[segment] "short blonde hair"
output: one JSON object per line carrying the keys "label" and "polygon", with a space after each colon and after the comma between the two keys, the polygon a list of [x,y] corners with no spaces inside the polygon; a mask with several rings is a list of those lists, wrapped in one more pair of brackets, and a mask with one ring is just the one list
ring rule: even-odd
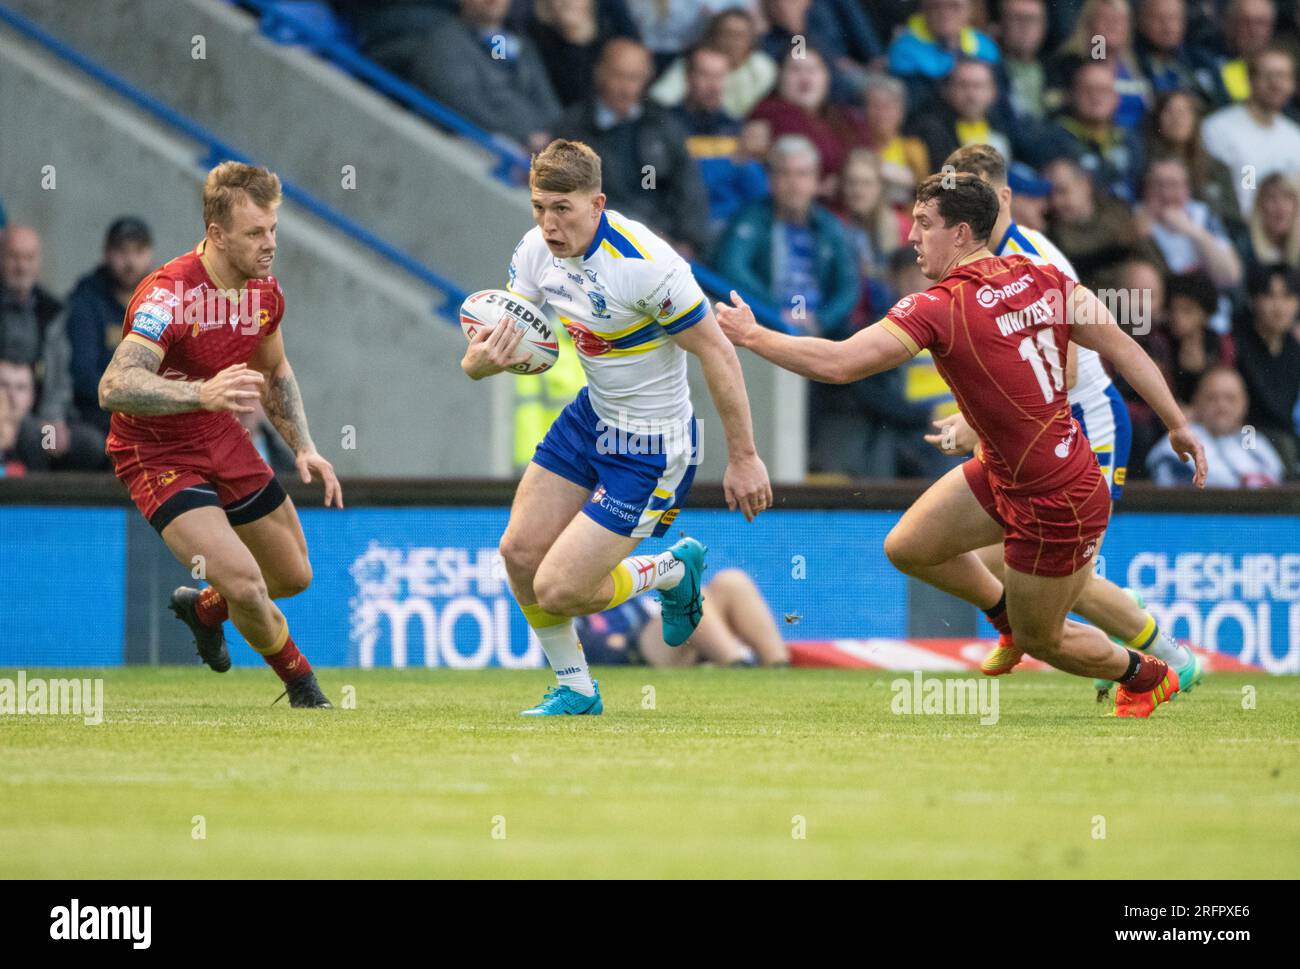
{"label": "short blonde hair", "polygon": [[273,208],[279,206],[282,200],[281,183],[279,177],[268,169],[233,161],[226,161],[216,166],[208,173],[203,190],[203,217],[205,226],[215,223],[225,227],[229,226],[234,206],[242,195],[261,208]]}
{"label": "short blonde hair", "polygon": [[584,142],[556,139],[532,159],[529,178],[530,187],[544,191],[559,193],[581,192],[600,193],[602,185],[600,156]]}

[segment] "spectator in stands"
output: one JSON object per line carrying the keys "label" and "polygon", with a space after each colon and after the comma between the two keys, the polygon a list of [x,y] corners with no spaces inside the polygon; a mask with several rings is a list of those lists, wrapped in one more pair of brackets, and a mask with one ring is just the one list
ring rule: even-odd
{"label": "spectator in stands", "polygon": [[1185,91],[1168,91],[1160,96],[1148,118],[1146,136],[1146,156],[1150,158],[1172,155],[1181,158],[1187,166],[1195,198],[1207,204],[1235,242],[1244,239],[1243,222],[1238,206],[1235,181],[1232,172],[1205,149],[1201,134],[1203,103],[1194,92]]}
{"label": "spectator in stands", "polygon": [[1292,267],[1300,267],[1300,177],[1274,172],[1261,182],[1249,229],[1253,264],[1260,265],[1283,263]]}
{"label": "spectator in stands", "polygon": [[637,26],[640,39],[652,56],[656,75],[670,63],[699,41],[709,18],[720,9],[737,5],[733,0],[627,0],[628,10]]}
{"label": "spectator in stands", "polygon": [[1053,89],[1047,100],[1053,106],[1059,105],[1064,90],[1072,87],[1077,64],[1081,61],[1111,65],[1117,100],[1108,120],[1121,129],[1134,130],[1141,124],[1151,98],[1150,86],[1142,72],[1133,45],[1132,21],[1128,0],[1086,0],[1074,31],[1049,64],[1049,83]]}
{"label": "spectator in stands", "polygon": [[[757,29],[753,16],[743,9],[734,8],[719,12],[712,20],[702,42],[702,46],[722,51],[728,58],[728,72],[724,83],[723,106],[735,118],[745,118],[775,86],[779,64],[765,51],[757,47]],[[686,57],[681,57],[672,63],[650,89],[650,96],[663,106],[672,107],[680,103],[686,95]]]}
{"label": "spectator in stands", "polygon": [[406,4],[391,13],[382,31],[371,31],[363,45],[363,51],[382,66],[428,92],[430,96],[484,129],[502,134],[537,152],[550,141],[549,129],[561,109],[541,57],[530,38],[507,29],[504,23],[510,0],[460,0],[458,16],[426,14],[407,23],[398,15],[432,4]]}
{"label": "spectator in stands", "polygon": [[1217,366],[1233,367],[1235,361],[1235,346],[1230,335],[1217,333],[1209,327],[1210,320],[1218,310],[1218,293],[1213,283],[1204,272],[1193,272],[1171,277],[1166,287],[1166,316],[1161,326],[1155,327],[1146,343],[1147,350],[1163,372],[1173,394],[1180,403],[1190,403],[1203,374]]}
{"label": "spectator in stands", "polygon": [[[1248,393],[1240,374],[1228,367],[1216,367],[1206,372],[1195,391],[1192,428],[1205,447],[1208,469],[1205,486],[1219,488],[1256,488],[1277,486],[1284,476],[1283,461],[1267,437],[1244,426],[1248,405]],[[1159,486],[1186,486],[1192,483],[1193,469],[1173,451],[1167,435],[1150,451],[1146,463],[1151,479]]]}
{"label": "spectator in stands", "polygon": [[910,212],[917,184],[931,173],[929,157],[924,144],[920,139],[902,133],[906,110],[907,91],[901,81],[884,74],[874,73],[867,76],[864,85],[861,111],[849,106],[837,107],[831,119],[832,126],[841,142],[847,146],[868,148],[880,159],[886,199],[893,205],[905,205]]}
{"label": "spectator in stands", "polygon": [[1268,436],[1282,457],[1289,478],[1300,472],[1300,451],[1295,416],[1300,393],[1300,344],[1293,332],[1300,320],[1300,277],[1295,269],[1280,265],[1258,268],[1252,273],[1248,285],[1251,312],[1247,318],[1240,320],[1234,334],[1237,351],[1237,365],[1245,381],[1250,398],[1249,423]]}
{"label": "spectator in stands", "polygon": [[1013,162],[1008,168],[1008,184],[1013,193],[1011,207],[1012,220],[1019,226],[1045,232],[1047,228],[1048,206],[1052,188],[1051,183],[1038,175],[1032,168],[1019,162]]}
{"label": "spectator in stands", "polygon": [[597,4],[596,0],[535,0],[526,28],[546,67],[551,84],[561,105],[566,107],[587,97],[592,89],[595,67],[600,51],[609,39],[616,36],[634,36],[608,8]]}
{"label": "spectator in stands", "polygon": [[108,435],[110,413],[99,407],[98,392],[99,381],[121,338],[126,307],[135,289],[153,266],[152,237],[148,226],[140,219],[126,216],[113,222],[106,235],[102,264],[79,280],[68,297],[66,313],[66,330],[69,343],[74,410],[78,419]]}
{"label": "spectator in stands", "polygon": [[[1136,320],[1137,316],[1131,308],[1136,300],[1141,315],[1151,326],[1150,332],[1144,335],[1134,330],[1132,334],[1138,343],[1149,350],[1153,335],[1163,332],[1167,327],[1164,277],[1159,269],[1149,261],[1133,256],[1106,272],[1102,278],[1103,288],[1115,287],[1129,300],[1129,316]],[[1113,379],[1128,407],[1132,424],[1132,440],[1129,463],[1130,475],[1137,477],[1145,474],[1145,457],[1165,430],[1157,415],[1120,375],[1116,374]]]}
{"label": "spectator in stands", "polygon": [[738,568],[720,570],[703,588],[711,604],[691,637],[679,647],[668,647],[663,638],[656,603],[648,596],[635,597],[617,608],[576,619],[576,631],[588,661],[593,665],[645,664],[651,666],[692,666],[704,662],[724,666],[788,666],[789,653],[766,601],[749,576]]}
{"label": "spectator in stands", "polygon": [[1097,189],[1090,174],[1078,162],[1063,158],[1048,165],[1044,171],[1051,187],[1048,203],[1048,235],[1069,258],[1084,282],[1093,285],[1098,273],[1114,267],[1128,257],[1137,240],[1136,229],[1129,207],[1113,196]]}
{"label": "spectator in stands", "polygon": [[1295,62],[1290,52],[1281,47],[1269,46],[1258,52],[1250,61],[1250,92],[1245,101],[1220,109],[1207,117],[1202,128],[1202,138],[1209,153],[1226,165],[1234,177],[1241,216],[1248,220],[1254,205],[1255,186],[1268,175],[1278,171],[1292,173],[1300,170],[1300,126],[1282,113],[1295,94]]}
{"label": "spectator in stands", "polygon": [[653,65],[648,49],[626,38],[614,38],[606,45],[597,64],[594,95],[566,110],[556,125],[558,136],[583,141],[601,156],[603,184],[611,207],[650,226],[665,236],[684,257],[694,258],[709,242],[708,196],[696,164],[686,149],[686,132],[667,110],[643,97]]}
{"label": "spectator in stands", "polygon": [[880,158],[869,149],[856,148],[850,154],[842,174],[837,211],[845,225],[847,237],[856,257],[859,273],[863,278],[865,299],[858,309],[863,313],[855,322],[854,329],[875,321],[892,305],[892,291],[888,289],[888,270],[894,254],[905,246],[911,220],[887,198]]}
{"label": "spectator in stands", "polygon": [[[717,234],[737,211],[749,203],[768,196],[768,183],[763,161],[766,146],[742,145],[742,123],[723,108],[724,90],[729,61],[723,52],[707,47],[697,47],[687,55],[687,97],[671,112],[687,134],[686,148],[697,163],[708,194],[711,236]],[[761,124],[751,123],[750,133],[764,138],[766,129]],[[757,155],[751,153],[756,146],[760,149]]]}
{"label": "spectator in stands", "polygon": [[40,431],[31,427],[30,413],[35,397],[35,380],[30,366],[0,359],[0,477],[21,475],[30,470],[47,470],[49,454],[40,448]]}
{"label": "spectator in stands", "polygon": [[6,459],[24,471],[49,471],[53,454],[45,445],[50,425],[31,412],[36,400],[36,377],[28,363],[15,363],[11,360],[0,360],[0,397],[4,397],[4,404],[9,423],[14,429]]}
{"label": "spectator in stands", "polygon": [[1133,129],[1117,125],[1114,120],[1120,98],[1116,85],[1114,61],[1081,60],[1076,63],[1069,88],[1070,94],[1068,108],[1058,119],[1057,137],[1061,152],[1078,160],[1104,189],[1126,201],[1134,200],[1144,159],[1141,141]]}
{"label": "spectator in stands", "polygon": [[959,57],[978,59],[994,64],[1000,62],[1000,52],[995,42],[987,35],[972,27],[971,0],[921,0],[919,12],[911,16],[888,48],[888,72],[904,80],[909,91],[909,109],[914,109],[925,103],[936,93],[940,82],[951,73]]}
{"label": "spectator in stands", "polygon": [[1251,66],[1252,60],[1272,43],[1276,14],[1273,0],[1229,0],[1223,15],[1222,33],[1215,36],[1222,45],[1221,49],[1209,56],[1210,84],[1214,92],[1213,98],[1216,104],[1242,103],[1250,97],[1254,82]]}
{"label": "spectator in stands", "polygon": [[1155,96],[1175,91],[1192,92],[1199,89],[1199,81],[1192,53],[1185,44],[1188,24],[1186,0],[1139,0],[1137,11],[1137,57],[1139,66]]}
{"label": "spectator in stands", "polygon": [[[1222,293],[1240,284],[1242,277],[1241,261],[1224,228],[1206,204],[1192,198],[1190,179],[1185,163],[1178,157],[1162,157],[1152,162],[1145,178],[1142,200],[1137,212],[1137,230],[1140,239],[1145,239],[1144,252],[1167,275],[1203,269]],[[1222,332],[1228,325],[1226,301],[1223,314],[1215,328]]]}
{"label": "spectator in stands", "polygon": [[746,206],[728,227],[718,248],[717,269],[743,292],[751,293],[776,305],[786,325],[795,331],[835,338],[846,335],[850,317],[858,297],[858,280],[854,256],[837,217],[815,202],[820,175],[817,148],[803,136],[787,135],[774,142],[768,167],[773,197]]}
{"label": "spectator in stands", "polygon": [[824,59],[819,51],[809,46],[801,57],[792,52],[782,61],[776,91],[759,103],[751,115],[751,119],[768,122],[772,143],[784,136],[793,134],[805,137],[817,147],[823,177],[818,196],[825,198],[833,197],[836,180],[848,152],[831,121],[835,116],[829,105],[830,75]]}
{"label": "spectator in stands", "polygon": [[1002,88],[1012,115],[1041,121],[1046,115],[1045,95],[1047,87],[1045,69],[1041,55],[1046,38],[1048,18],[1045,0],[1003,0],[998,25],[998,42],[1001,52]]}
{"label": "spectator in stands", "polygon": [[72,390],[68,343],[62,304],[37,282],[43,268],[40,238],[31,227],[14,225],[7,228],[0,240],[0,359],[30,366],[39,378],[39,398],[33,423],[40,421],[43,443],[50,452],[51,466],[57,469],[94,469],[104,466],[104,436],[71,417]]}
{"label": "spectator in stands", "polygon": [[779,64],[791,55],[800,56],[808,48],[815,48],[822,57],[829,76],[828,97],[835,102],[847,102],[855,96],[863,69],[850,59],[841,27],[832,4],[827,0],[763,0],[763,9],[769,29],[759,42],[763,50]]}
{"label": "spectator in stands", "polygon": [[933,161],[944,158],[966,144],[990,144],[1006,158],[1012,155],[1010,140],[1005,131],[995,129],[996,122],[990,120],[990,112],[997,98],[997,88],[993,65],[985,61],[963,58],[958,60],[942,86],[940,99],[915,111],[908,123],[908,132],[924,142],[929,158]]}

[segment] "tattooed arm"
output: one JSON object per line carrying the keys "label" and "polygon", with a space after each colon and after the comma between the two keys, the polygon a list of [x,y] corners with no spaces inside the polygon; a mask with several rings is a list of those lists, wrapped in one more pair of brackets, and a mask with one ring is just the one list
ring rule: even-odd
{"label": "tattooed arm", "polygon": [[331,464],[318,453],[310,435],[304,405],[294,372],[285,354],[282,335],[278,329],[272,335],[263,339],[249,365],[266,377],[263,400],[268,419],[295,454],[295,464],[304,483],[311,482],[313,470],[320,474],[325,486],[325,506],[335,504],[342,509],[342,490]]}
{"label": "tattooed arm", "polygon": [[171,414],[200,410],[246,413],[252,411],[250,401],[258,396],[258,389],[263,383],[262,375],[243,364],[237,364],[204,381],[187,381],[164,379],[157,372],[162,360],[162,351],[138,340],[125,339],[117,348],[99,383],[99,400],[101,409],[140,416]]}

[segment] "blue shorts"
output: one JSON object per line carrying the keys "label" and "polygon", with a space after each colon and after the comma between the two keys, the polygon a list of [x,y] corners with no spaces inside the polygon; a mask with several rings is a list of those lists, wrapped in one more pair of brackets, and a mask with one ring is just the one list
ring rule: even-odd
{"label": "blue shorts", "polygon": [[698,440],[694,417],[685,423],[676,434],[627,434],[600,419],[590,404],[585,386],[554,422],[535,452],[532,462],[593,492],[582,511],[598,524],[618,534],[638,538],[663,536],[676,518],[694,480],[698,458]]}
{"label": "blue shorts", "polygon": [[1107,385],[1104,394],[1085,403],[1071,405],[1072,413],[1087,438],[1110,489],[1112,501],[1117,501],[1122,497],[1132,439],[1131,421],[1127,406],[1114,383]]}

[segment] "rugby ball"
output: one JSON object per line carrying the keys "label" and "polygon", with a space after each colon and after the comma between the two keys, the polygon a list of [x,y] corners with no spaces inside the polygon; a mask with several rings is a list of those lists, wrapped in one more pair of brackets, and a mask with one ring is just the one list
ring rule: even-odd
{"label": "rugby ball", "polygon": [[481,329],[491,330],[501,323],[525,330],[525,334],[519,345],[519,351],[528,354],[528,359],[508,368],[512,372],[519,374],[539,374],[551,368],[558,359],[559,351],[558,341],[552,325],[542,311],[528,301],[505,290],[490,289],[476,292],[467,297],[460,307],[460,322],[467,339],[471,339]]}

